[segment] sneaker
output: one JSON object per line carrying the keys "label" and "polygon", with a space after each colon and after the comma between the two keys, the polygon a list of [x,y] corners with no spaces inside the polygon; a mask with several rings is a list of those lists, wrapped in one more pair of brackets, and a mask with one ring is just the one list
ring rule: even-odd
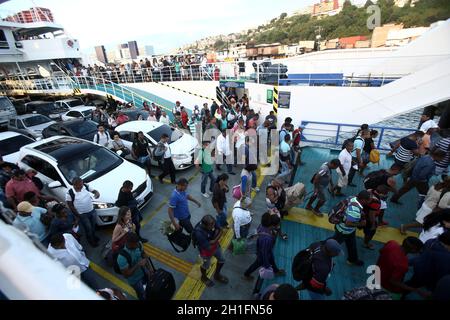
{"label": "sneaker", "polygon": [[208,194],[211,195],[214,193],[211,191],[207,191]]}
{"label": "sneaker", "polygon": [[363,266],[364,264],[364,262],[360,260],[355,261],[351,262],[352,261],[347,260],[347,264],[357,266]]}
{"label": "sneaker", "polygon": [[207,193],[203,193],[203,195],[202,193],[203,197],[208,198],[211,196]]}
{"label": "sneaker", "polygon": [[260,188],[258,187],[254,187],[256,188],[252,188],[252,191],[259,192],[260,192]]}

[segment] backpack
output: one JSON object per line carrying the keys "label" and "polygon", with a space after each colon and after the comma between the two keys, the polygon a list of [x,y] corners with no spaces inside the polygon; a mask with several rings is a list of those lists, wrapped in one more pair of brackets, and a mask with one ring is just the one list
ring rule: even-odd
{"label": "backpack", "polygon": [[161,268],[155,269],[152,261],[149,257],[148,259],[154,272],[150,276],[145,291],[146,300],[171,300],[176,291],[176,286],[174,277],[171,273]]}
{"label": "backpack", "polygon": [[370,172],[363,181],[365,189],[369,190],[370,189],[375,189],[380,185],[382,184],[382,179],[383,181],[385,177],[389,175],[386,170],[382,169],[381,170]]}
{"label": "backpack", "polygon": [[312,260],[314,255],[320,251],[320,247],[313,250],[312,251],[310,247],[301,251],[295,256],[292,265],[292,272],[294,280],[299,281],[309,281],[313,276],[313,267]]}
{"label": "backpack", "polygon": [[[123,248],[115,254],[114,255],[113,259],[114,263],[113,268],[116,273],[121,274],[122,274],[122,272],[119,266],[118,261],[119,256],[121,256],[125,257],[126,261],[130,268],[131,268],[132,259],[130,255],[126,250],[125,252],[125,248]],[[139,248],[142,252],[142,245],[143,244],[139,243]]]}
{"label": "backpack", "polygon": [[362,139],[359,135],[358,137],[359,131],[356,135],[348,139],[344,140],[344,141],[341,148],[343,150],[347,144],[347,143],[351,142],[353,143],[358,139],[363,141],[364,143],[364,139]]}
{"label": "backpack", "polygon": [[[68,192],[72,200],[73,203],[75,199],[75,194],[73,188],[70,188]],[[87,191],[90,191],[88,185],[86,184],[84,184],[84,188],[85,187]]]}
{"label": "backpack", "polygon": [[369,160],[371,163],[378,164],[380,161],[380,154],[378,150],[374,149],[372,149],[369,155]]}
{"label": "backpack", "polygon": [[[99,133],[97,132],[95,136],[95,138],[97,145],[99,142],[99,138],[100,140],[99,135]],[[107,139],[107,143],[109,143],[110,137],[108,132],[105,132]]]}
{"label": "backpack", "polygon": [[328,217],[329,223],[334,224],[338,224],[342,222],[344,218],[346,210],[350,202],[351,197],[343,200],[336,204],[330,211]]}

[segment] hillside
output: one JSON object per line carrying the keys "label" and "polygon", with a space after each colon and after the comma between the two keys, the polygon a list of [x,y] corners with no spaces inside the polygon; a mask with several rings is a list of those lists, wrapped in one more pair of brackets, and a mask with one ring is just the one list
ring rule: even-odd
{"label": "hillside", "polygon": [[[308,15],[296,15],[288,17],[285,12],[265,25],[261,25],[256,28],[241,33],[212,37],[210,41],[201,41],[188,47],[202,50],[209,49],[221,50],[231,43],[236,42],[249,42],[257,44],[278,42],[284,44],[297,43],[302,40],[314,40],[319,31],[323,40],[359,35],[371,36],[372,31],[365,25],[370,14],[365,11],[372,3],[368,0],[364,7],[359,8],[348,1],[344,3],[343,9],[339,14],[319,19]],[[405,28],[412,27],[428,26],[435,21],[450,19],[450,0],[421,0],[412,7],[408,5],[401,7],[394,6],[394,0],[378,0],[377,4],[381,9],[381,25],[389,23],[403,24]]]}

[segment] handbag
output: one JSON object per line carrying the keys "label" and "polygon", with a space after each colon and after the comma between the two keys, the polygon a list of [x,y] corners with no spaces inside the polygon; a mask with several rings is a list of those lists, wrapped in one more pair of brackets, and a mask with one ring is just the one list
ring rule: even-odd
{"label": "handbag", "polygon": [[242,196],[241,187],[240,185],[235,185],[237,186],[234,186],[232,190],[232,194],[233,198],[237,199],[237,200],[241,199]]}
{"label": "handbag", "polygon": [[[167,235],[168,239],[174,250],[178,253],[186,251],[189,247],[191,243],[191,236],[187,235],[183,233],[183,228],[179,228],[181,229],[175,231],[170,234]],[[181,250],[180,250],[175,246],[177,246],[183,249]]]}
{"label": "handbag", "polygon": [[274,278],[274,272],[272,267],[267,268],[263,267],[262,266],[259,270],[259,274],[260,278],[266,280],[270,280]]}
{"label": "handbag", "polygon": [[246,239],[232,239],[232,251],[233,255],[238,255],[247,253],[247,246]]}

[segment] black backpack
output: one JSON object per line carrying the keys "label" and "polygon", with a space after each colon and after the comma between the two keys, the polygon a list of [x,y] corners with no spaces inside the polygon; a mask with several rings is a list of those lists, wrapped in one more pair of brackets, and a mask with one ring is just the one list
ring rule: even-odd
{"label": "black backpack", "polygon": [[320,251],[320,246],[315,249],[308,248],[301,251],[295,256],[292,265],[292,272],[294,280],[301,282],[302,281],[309,281],[313,276],[313,267],[312,263],[313,255]]}
{"label": "black backpack", "polygon": [[[75,199],[75,194],[73,188],[70,188],[68,192],[72,200],[73,203]],[[84,184],[84,188],[85,187],[87,191],[90,191],[88,185],[86,184]]]}
{"label": "black backpack", "polygon": [[390,176],[389,175],[386,170],[382,169],[377,171],[371,172],[367,175],[363,182],[364,182],[364,186],[366,190],[372,189],[376,189],[379,185],[383,184],[383,182],[386,176]]}
{"label": "black backpack", "polygon": [[[121,270],[118,264],[118,260],[119,256],[121,256],[125,257],[126,261],[130,268],[131,268],[132,259],[130,255],[125,249],[126,248],[122,248],[121,250],[116,253],[113,254],[113,259],[114,263],[113,268],[116,273],[121,274],[122,274]],[[143,244],[139,243],[139,247],[141,251],[143,250],[142,245]]]}
{"label": "black backpack", "polygon": [[351,142],[354,143],[356,139],[365,140],[360,137],[359,136],[359,131],[356,135],[348,139],[344,140],[344,141],[341,148],[343,150],[347,144],[347,143]]}

